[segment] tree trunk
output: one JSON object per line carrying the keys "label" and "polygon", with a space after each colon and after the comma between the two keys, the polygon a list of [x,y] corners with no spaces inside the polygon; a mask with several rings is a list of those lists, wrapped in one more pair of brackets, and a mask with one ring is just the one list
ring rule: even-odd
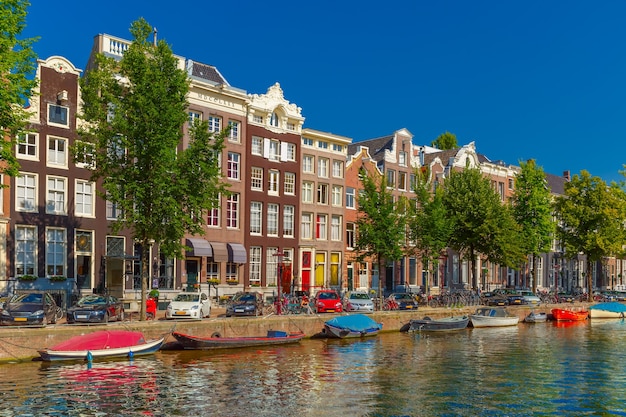
{"label": "tree trunk", "polygon": [[146,311],[149,275],[149,265],[148,265],[150,253],[149,248],[145,241],[142,243],[141,260],[141,293],[140,316],[140,321],[145,321],[147,316]]}
{"label": "tree trunk", "polygon": [[531,275],[532,283],[532,292],[536,294],[537,288],[537,276],[538,270],[537,259],[535,254],[532,254],[532,277]]}
{"label": "tree trunk", "polygon": [[589,302],[593,301],[593,284],[592,267],[592,263],[588,256],[586,264],[587,270],[587,272],[586,270],[587,276],[588,300]]}
{"label": "tree trunk", "polygon": [[383,311],[382,283],[384,278],[386,278],[386,269],[383,273],[383,260],[382,260],[379,255],[378,260],[379,274],[378,289],[379,309]]}

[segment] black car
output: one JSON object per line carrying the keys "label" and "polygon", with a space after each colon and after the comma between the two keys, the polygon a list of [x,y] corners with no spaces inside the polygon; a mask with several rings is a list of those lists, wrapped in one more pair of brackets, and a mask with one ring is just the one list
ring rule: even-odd
{"label": "black car", "polygon": [[237,316],[256,316],[260,314],[260,308],[262,305],[262,295],[258,293],[248,292],[241,292],[236,294],[231,300],[226,309],[226,317]]}
{"label": "black car", "polygon": [[94,323],[106,323],[112,320],[120,321],[124,321],[124,307],[122,302],[115,297],[110,296],[90,294],[82,297],[76,304],[67,310],[66,319],[68,324],[77,322]]}
{"label": "black car", "polygon": [[506,304],[489,304],[492,305],[522,305],[526,304],[526,300],[524,298],[519,292],[512,289],[498,289],[494,291],[494,297],[497,299],[506,299]]}
{"label": "black car", "polygon": [[43,292],[31,292],[16,294],[5,303],[4,307],[0,313],[0,325],[40,325],[44,326],[50,323],[55,324],[63,315],[62,309],[56,304],[54,299],[49,293]]}
{"label": "black car", "polygon": [[417,310],[419,305],[413,294],[409,293],[394,293],[390,295],[397,304],[397,309],[402,310]]}

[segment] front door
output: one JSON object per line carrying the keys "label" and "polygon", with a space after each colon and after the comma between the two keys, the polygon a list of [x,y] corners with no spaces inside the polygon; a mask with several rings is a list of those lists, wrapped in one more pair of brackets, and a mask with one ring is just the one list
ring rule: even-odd
{"label": "front door", "polygon": [[199,288],[198,277],[199,276],[198,271],[198,261],[194,259],[186,259],[187,285],[187,291],[196,291],[196,288]]}

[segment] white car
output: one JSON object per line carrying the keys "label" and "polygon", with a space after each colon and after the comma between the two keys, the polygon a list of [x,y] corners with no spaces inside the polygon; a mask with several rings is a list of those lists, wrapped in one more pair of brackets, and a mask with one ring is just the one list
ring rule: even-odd
{"label": "white car", "polygon": [[350,311],[373,312],[374,310],[374,304],[368,293],[363,291],[353,291],[348,294],[345,301],[345,311]]}
{"label": "white car", "polygon": [[211,307],[211,303],[206,293],[196,292],[183,292],[178,294],[175,298],[171,300],[167,307],[165,315],[166,319],[186,318],[199,319],[206,317],[210,317]]}
{"label": "white car", "polygon": [[531,291],[520,291],[520,295],[522,295],[526,304],[533,306],[538,306],[541,302],[540,298],[537,296]]}

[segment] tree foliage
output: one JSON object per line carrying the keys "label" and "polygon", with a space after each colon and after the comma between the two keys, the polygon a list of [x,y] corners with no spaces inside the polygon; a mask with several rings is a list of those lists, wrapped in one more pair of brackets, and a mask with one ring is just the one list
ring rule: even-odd
{"label": "tree foliage", "polygon": [[468,168],[462,171],[454,171],[444,184],[443,203],[453,222],[453,229],[450,241],[450,247],[458,252],[469,262],[473,289],[477,288],[475,269],[476,256],[480,254],[491,262],[517,268],[525,256],[517,245],[519,230],[508,205],[503,204],[499,195],[491,186],[489,179],[485,178],[478,169]]}
{"label": "tree foliage", "polygon": [[[84,114],[87,128],[81,132],[82,141],[73,149],[76,158],[83,160],[92,152],[92,179],[101,181],[104,198],[122,210],[120,220],[112,225],[115,230],[128,230],[144,249],[157,242],[160,251],[170,256],[181,257],[184,248],[182,240],[186,234],[202,234],[206,218],[203,214],[217,203],[219,194],[227,191],[221,179],[218,161],[226,131],[214,136],[208,132],[207,122],[198,122],[192,128],[189,146],[185,149],[178,148],[182,138],[182,125],[187,122],[187,95],[189,87],[186,73],[179,68],[170,48],[163,40],[155,45],[148,40],[153,30],[144,19],[132,23],[131,30],[134,40],[119,62],[102,54],[97,57],[97,66],[81,80]],[[144,314],[149,251],[143,250],[142,318]]]}
{"label": "tree foliage", "polygon": [[359,261],[368,256],[374,258],[379,266],[379,284],[378,289],[380,299],[382,295],[382,282],[385,277],[384,261],[394,261],[400,259],[403,254],[402,250],[405,242],[405,226],[404,217],[400,212],[391,192],[385,185],[382,177],[370,175],[363,168],[359,174],[363,188],[358,197],[358,216],[356,224],[357,228],[355,243],[355,249],[359,255]]}
{"label": "tree foliage", "polygon": [[19,34],[25,29],[26,10],[30,3],[24,0],[3,0],[0,4],[0,126],[10,139],[3,138],[0,150],[0,172],[12,176],[17,176],[19,169],[19,164],[14,154],[15,145],[17,136],[27,126],[28,113],[25,108],[34,88],[37,86],[37,80],[32,76],[36,68],[36,57],[31,45],[37,40],[36,38],[18,39]]}
{"label": "tree foliage", "polygon": [[534,159],[520,163],[521,171],[516,178],[514,194],[511,200],[513,215],[517,223],[521,228],[521,232],[519,244],[525,253],[533,258],[532,289],[536,291],[538,267],[537,256],[550,251],[555,232],[555,224],[553,220],[553,209],[551,201],[550,191],[547,185],[545,174],[542,168],[536,165]]}
{"label": "tree foliage", "polygon": [[458,147],[456,135],[446,131],[438,136],[430,145],[442,150],[447,150],[459,148]]}
{"label": "tree foliage", "polygon": [[578,175],[574,175],[570,182],[565,183],[564,195],[560,196],[556,199],[556,212],[558,221],[557,234],[564,246],[565,256],[572,258],[581,253],[585,254],[587,259],[586,271],[588,294],[590,301],[593,290],[592,263],[600,261],[606,256],[613,256],[622,254],[625,241],[626,207],[626,200],[623,190],[615,184],[608,186],[602,179],[584,170]]}
{"label": "tree foliage", "polygon": [[[439,187],[431,191],[428,171],[424,172],[418,169],[415,173],[416,180],[415,184],[416,200],[409,206],[407,224],[410,241],[414,244],[414,248],[421,258],[423,267],[431,274],[438,269],[439,258],[448,245],[452,231],[453,225],[452,219],[448,215],[446,208],[443,203],[443,189]],[[426,285],[428,286],[428,279]]]}

